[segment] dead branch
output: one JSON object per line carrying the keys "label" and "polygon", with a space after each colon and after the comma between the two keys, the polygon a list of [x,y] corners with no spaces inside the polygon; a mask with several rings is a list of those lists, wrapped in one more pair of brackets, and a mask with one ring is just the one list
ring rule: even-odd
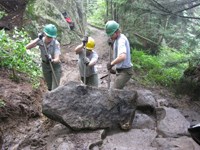
{"label": "dead branch", "polygon": [[158,46],[158,43],[156,43],[153,41],[147,38],[142,36],[137,33],[132,33],[138,37],[147,41],[154,44],[154,45]]}

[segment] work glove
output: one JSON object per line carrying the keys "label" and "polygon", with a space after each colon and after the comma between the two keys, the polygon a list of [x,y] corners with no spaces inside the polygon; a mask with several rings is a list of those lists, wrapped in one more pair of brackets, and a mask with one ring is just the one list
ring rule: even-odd
{"label": "work glove", "polygon": [[84,46],[88,41],[88,36],[84,36],[82,40]]}
{"label": "work glove", "polygon": [[45,55],[45,56],[47,60],[47,61],[52,62],[52,59],[51,54],[47,54],[49,55]]}
{"label": "work glove", "polygon": [[86,57],[83,59],[83,61],[86,66],[90,63],[90,59]]}
{"label": "work glove", "polygon": [[107,42],[109,46],[113,46],[114,41],[113,40],[109,38],[107,41]]}
{"label": "work glove", "polygon": [[113,65],[112,66],[110,62],[108,63],[107,64],[107,70],[111,71],[110,70],[112,69]]}
{"label": "work glove", "polygon": [[39,32],[38,37],[41,41],[44,36],[44,33],[42,33],[44,32],[40,33]]}

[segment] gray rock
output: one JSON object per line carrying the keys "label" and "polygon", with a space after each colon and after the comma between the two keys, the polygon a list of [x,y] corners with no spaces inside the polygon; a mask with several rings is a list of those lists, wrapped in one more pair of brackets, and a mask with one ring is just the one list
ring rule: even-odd
{"label": "gray rock", "polygon": [[157,117],[158,125],[157,123],[158,132],[165,137],[178,137],[182,135],[188,135],[188,131],[187,130],[190,125],[190,124],[180,112],[176,109],[164,107],[163,108],[157,109]]}
{"label": "gray rock", "polygon": [[55,127],[56,129],[57,130],[53,132],[52,131],[47,140],[48,142],[46,149],[51,150],[55,149],[58,150],[86,150],[98,148],[98,145],[100,145],[103,143],[102,139],[105,133],[105,131],[103,130],[87,131],[77,132],[71,132],[65,133],[66,127],[59,126],[61,127],[57,128],[59,127]]}
{"label": "gray rock", "polygon": [[152,130],[145,129],[141,130],[137,129],[133,129],[128,132],[123,132],[114,134],[107,136],[107,138],[103,141],[102,150],[157,150],[157,148],[152,147],[151,144],[153,142],[157,135],[156,131]]}
{"label": "gray rock", "polygon": [[137,129],[155,129],[156,127],[156,122],[155,115],[152,119],[152,116],[149,116],[138,111],[136,111],[134,119],[132,124],[132,128]]}
{"label": "gray rock", "polygon": [[140,106],[145,105],[149,105],[153,107],[156,107],[156,102],[155,97],[154,97],[152,92],[148,90],[138,90],[138,99],[137,100],[138,106],[142,105]]}
{"label": "gray rock", "polygon": [[81,85],[76,82],[70,82],[65,85],[58,88],[46,94],[43,101],[42,107],[42,111],[44,115],[51,119],[59,122],[74,130],[87,129],[92,129],[111,128],[127,122],[132,122],[134,114],[136,107],[136,101],[137,95],[136,91],[116,90],[108,90],[103,88],[99,88]]}
{"label": "gray rock", "polygon": [[176,138],[156,138],[156,139],[153,143],[152,145],[156,147],[158,147],[158,149],[156,150],[199,150],[200,148],[200,146],[195,143],[191,138],[183,136],[184,137]]}

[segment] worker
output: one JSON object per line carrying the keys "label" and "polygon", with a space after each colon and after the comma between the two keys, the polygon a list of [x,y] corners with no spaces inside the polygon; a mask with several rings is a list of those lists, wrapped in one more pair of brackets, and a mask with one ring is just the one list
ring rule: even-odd
{"label": "worker", "polygon": [[[78,62],[80,75],[81,77],[81,81],[84,82],[84,77],[85,79],[85,84],[87,85],[94,86],[98,87],[98,75],[96,65],[98,60],[98,56],[97,52],[94,51],[95,46],[95,42],[93,38],[91,37],[84,37],[81,44],[79,45],[75,48],[75,52],[79,57]],[[85,70],[85,74],[84,72]]]}
{"label": "worker", "polygon": [[[113,20],[111,20],[107,22],[105,26],[106,34],[109,36],[108,43],[113,51],[113,59],[112,61],[107,63],[107,68],[109,72],[113,71],[113,70],[114,65],[116,69],[116,76],[113,87],[111,88],[122,89],[123,89],[126,84],[130,79],[132,75],[133,71],[132,72],[132,67],[130,50],[130,46],[129,41],[125,35],[121,33],[120,28],[119,30],[120,25],[115,21]],[[124,123],[120,123],[121,128],[124,130],[130,130],[131,128],[131,123],[132,123],[129,119],[129,121]]]}
{"label": "worker", "polygon": [[63,12],[65,13],[62,13],[66,21],[69,25],[70,29],[73,30],[75,26],[75,24],[74,23],[68,15],[67,12]]}
{"label": "worker", "polygon": [[[120,29],[119,28],[120,26],[116,21],[112,20],[110,21],[108,21],[105,26],[106,33],[109,37],[109,44],[113,50],[113,60],[107,64],[107,68],[109,71],[113,71],[113,66],[117,67],[116,68],[116,77],[114,83],[113,88],[119,89],[123,89],[126,84],[131,78],[133,72],[131,60],[130,47],[129,41],[125,35],[121,33]],[[112,43],[113,41],[113,45]]]}
{"label": "worker", "polygon": [[38,44],[41,53],[42,63],[42,69],[44,78],[47,84],[48,90],[50,91],[58,87],[60,82],[61,74],[61,69],[60,56],[61,52],[60,47],[60,43],[55,39],[57,36],[57,29],[55,25],[51,24],[46,24],[43,30],[43,33],[40,33],[37,38],[32,41],[28,44],[26,45],[26,49],[30,49],[36,47]]}

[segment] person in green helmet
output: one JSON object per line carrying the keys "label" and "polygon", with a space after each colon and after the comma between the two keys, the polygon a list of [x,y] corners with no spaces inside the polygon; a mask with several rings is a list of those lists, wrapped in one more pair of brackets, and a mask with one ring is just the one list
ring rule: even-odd
{"label": "person in green helmet", "polygon": [[26,49],[30,49],[36,47],[38,44],[41,53],[42,63],[42,67],[43,75],[47,85],[49,91],[53,90],[54,89],[59,86],[61,75],[61,67],[60,56],[61,52],[60,47],[60,43],[55,39],[57,36],[57,29],[55,25],[51,24],[46,24],[43,30],[43,33],[40,33],[37,38],[32,41],[28,44],[26,45]]}
{"label": "person in green helmet", "polygon": [[[119,30],[120,26],[116,21],[112,20],[111,20],[107,22],[105,26],[106,34],[109,36],[108,43],[111,47],[113,50],[113,59],[111,62],[107,63],[107,68],[109,72],[113,71],[113,67],[115,66],[116,70],[116,76],[113,87],[111,88],[119,89],[123,89],[126,84],[131,78],[133,72],[131,60],[130,47],[129,41],[125,35],[121,33],[120,28]],[[126,130],[130,130],[131,128],[132,120],[133,118],[131,117],[128,121],[124,123],[120,123],[121,129]]]}
{"label": "person in green helmet", "polygon": [[[116,70],[116,78],[114,82],[113,88],[119,89],[123,89],[126,84],[130,79],[132,75],[133,72],[131,60],[130,47],[129,41],[125,35],[121,33],[120,28],[119,30],[120,26],[116,21],[112,20],[111,20],[107,22],[105,26],[106,33],[109,37],[108,41],[109,43],[109,45],[111,45],[113,50],[113,60],[107,64],[107,68],[110,72],[113,71],[113,66],[115,66]],[[111,44],[112,42],[114,44]]]}
{"label": "person in green helmet", "polygon": [[[112,20],[111,20],[107,22],[105,26],[106,34],[109,36],[108,43],[111,47],[113,50],[113,59],[112,61],[107,63],[107,67],[108,71],[112,72],[114,65],[116,69],[116,76],[113,87],[111,88],[119,89],[123,89],[127,82],[131,79],[133,72],[131,60],[130,47],[129,41],[125,35],[121,33],[120,28],[119,30],[120,26],[116,21]],[[130,119],[128,122],[124,123],[120,123],[121,128],[124,130],[130,130],[132,121]]]}

